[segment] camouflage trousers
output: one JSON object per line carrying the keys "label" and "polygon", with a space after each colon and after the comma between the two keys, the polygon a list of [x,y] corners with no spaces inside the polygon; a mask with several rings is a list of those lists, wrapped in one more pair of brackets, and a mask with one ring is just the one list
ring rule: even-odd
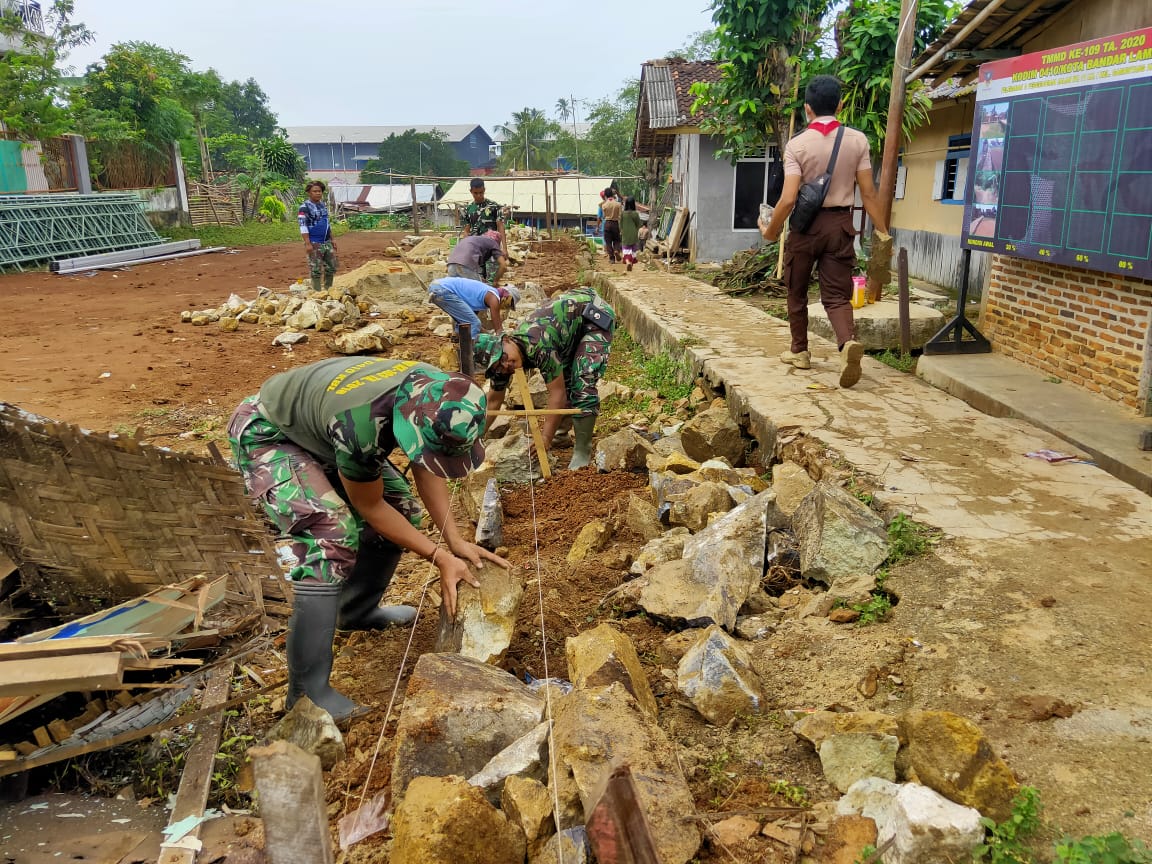
{"label": "camouflage trousers", "polygon": [[330,278],[334,276],[338,267],[338,260],[331,241],[313,244],[313,248],[309,255],[309,273],[312,280],[320,279],[322,273]]}
{"label": "camouflage trousers", "polygon": [[564,372],[565,384],[571,406],[581,410],[580,417],[597,416],[599,412],[599,398],[597,385],[607,366],[612,338],[611,332],[592,325],[585,325],[583,333],[575,348],[571,360],[566,364]]}
{"label": "camouflage trousers", "polygon": [[[346,499],[335,468],[328,468],[310,453],[287,439],[277,426],[261,415],[257,397],[244,399],[233,415],[228,426],[229,441],[250,496],[264,511],[282,535],[290,539],[295,562],[289,574],[290,580],[327,583],[342,583],[351,572],[360,548],[378,535],[355,511]],[[389,464],[384,475],[384,500],[418,526],[422,523],[423,511],[403,476]]]}

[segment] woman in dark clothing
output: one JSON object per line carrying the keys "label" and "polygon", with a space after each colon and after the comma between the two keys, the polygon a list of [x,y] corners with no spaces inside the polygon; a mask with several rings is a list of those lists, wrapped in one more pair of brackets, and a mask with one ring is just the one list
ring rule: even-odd
{"label": "woman in dark clothing", "polygon": [[624,202],[620,225],[622,248],[622,259],[626,265],[626,270],[631,271],[636,259],[639,232],[641,225],[639,214],[636,209],[636,203],[634,197],[627,197]]}

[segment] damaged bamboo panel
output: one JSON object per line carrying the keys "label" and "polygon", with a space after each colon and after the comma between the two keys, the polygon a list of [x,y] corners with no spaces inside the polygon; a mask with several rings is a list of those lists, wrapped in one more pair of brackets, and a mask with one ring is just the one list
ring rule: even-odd
{"label": "damaged bamboo panel", "polygon": [[32,415],[0,402],[0,549],[19,567],[22,587],[35,598],[49,600],[63,617],[73,617],[203,573],[228,575],[231,586],[255,611],[264,612],[263,590],[266,585],[277,599],[284,599],[281,571],[264,523],[251,507],[238,472],[213,460],[162,450],[129,438],[87,432],[77,427]]}

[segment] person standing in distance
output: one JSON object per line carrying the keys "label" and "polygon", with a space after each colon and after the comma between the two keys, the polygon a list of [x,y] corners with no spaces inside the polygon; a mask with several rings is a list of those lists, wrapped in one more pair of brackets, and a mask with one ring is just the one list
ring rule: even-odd
{"label": "person standing in distance", "polygon": [[[470,192],[473,200],[462,212],[462,223],[461,239],[468,236],[482,236],[490,232],[496,232],[499,236],[501,256],[507,257],[507,246],[505,230],[505,223],[501,214],[501,205],[486,198],[485,180],[478,177],[470,180]],[[483,274],[484,280],[492,284],[495,266],[490,258]]]}
{"label": "person standing in distance", "polygon": [[[779,356],[782,362],[800,369],[812,368],[808,342],[808,289],[814,264],[817,268],[821,300],[833,329],[841,355],[840,387],[853,387],[860,379],[863,347],[855,338],[853,310],[851,305],[852,271],[856,261],[852,212],[857,185],[865,210],[874,223],[877,239],[889,239],[873,179],[867,138],[861,131],[844,127],[837,158],[822,206],[811,225],[803,231],[790,230],[784,247],[784,274],[791,339],[790,349]],[[784,154],[784,189],[768,223],[758,222],[763,239],[776,242],[795,206],[801,185],[819,179],[827,170],[841,123],[834,117],[841,104],[841,85],[835,77],[824,75],[814,77],[805,88],[805,112],[809,122],[807,128],[787,142]]]}
{"label": "person standing in distance", "polygon": [[323,289],[331,288],[338,267],[337,250],[331,230],[329,215],[324,199],[326,188],[324,182],[312,180],[305,187],[306,197],[298,211],[298,221],[307,252],[311,282],[314,291],[321,291],[321,276],[323,272]]}

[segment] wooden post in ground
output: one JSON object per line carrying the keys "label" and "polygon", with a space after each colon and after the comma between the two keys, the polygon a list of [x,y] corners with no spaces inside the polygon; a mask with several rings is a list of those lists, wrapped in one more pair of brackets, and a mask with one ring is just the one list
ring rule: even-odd
{"label": "wooden post in ground", "polygon": [[[537,420],[535,416],[526,413],[526,421],[529,427],[532,438],[535,444],[537,458],[540,464],[542,478],[551,479],[551,471],[548,455],[542,433]],[[531,394],[527,380],[522,369],[516,369],[513,375],[513,380],[521,397],[526,412],[532,411],[534,407]]]}
{"label": "wooden post in ground", "polygon": [[261,806],[260,811],[264,821],[266,850],[271,864],[333,864],[334,859],[327,817],[327,810],[320,758],[286,741],[277,741],[267,747],[251,748],[248,752],[253,761],[255,780]]}
{"label": "wooden post in ground", "polygon": [[[169,824],[174,825],[189,817],[202,817],[207,800],[224,718],[218,713],[204,719],[196,725],[198,738],[187,754]],[[230,661],[216,669],[208,680],[202,700],[202,707],[206,709],[223,705],[229,694],[233,665]],[[182,845],[162,846],[158,864],[192,864],[196,859],[196,842]],[[198,825],[186,835],[197,839],[200,830]]]}
{"label": "wooden post in ground", "polygon": [[[891,218],[896,185],[907,89],[907,73],[914,49],[918,0],[902,0],[899,26],[881,166],[879,200],[882,217],[886,228],[891,231]],[[879,301],[883,287],[877,279],[876,283],[868,286],[869,300]]]}
{"label": "wooden post in ground", "polygon": [[898,299],[899,313],[900,345],[901,355],[905,357],[910,355],[911,349],[910,320],[910,300],[908,262],[908,255],[906,247],[901,247],[898,254]]}
{"label": "wooden post in ground", "polygon": [[646,817],[640,805],[629,767],[625,764],[620,766],[605,779],[598,793],[590,797],[595,803],[586,824],[589,841],[597,861],[603,864],[656,864],[660,862]]}
{"label": "wooden post in ground", "polygon": [[414,234],[419,237],[421,234],[418,205],[417,202],[417,191],[415,178],[413,176],[410,181],[412,222],[414,227]]}
{"label": "wooden post in ground", "polygon": [[544,228],[548,233],[549,239],[552,239],[551,218],[551,198],[547,181],[545,181],[544,186],[545,213]]}

